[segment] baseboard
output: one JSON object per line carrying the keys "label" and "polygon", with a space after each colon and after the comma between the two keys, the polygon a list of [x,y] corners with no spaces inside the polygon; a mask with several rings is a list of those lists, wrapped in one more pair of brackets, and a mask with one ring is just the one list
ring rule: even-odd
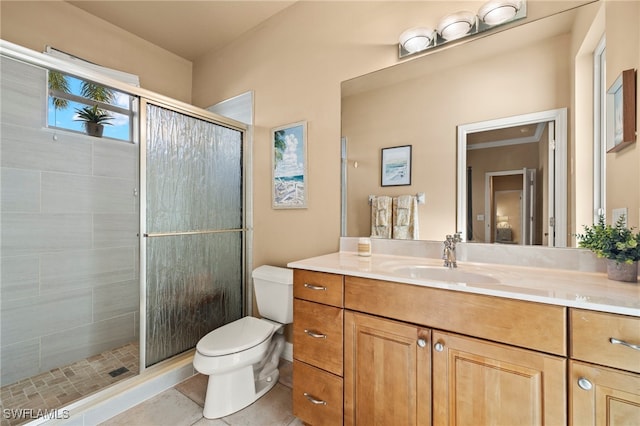
{"label": "baseboard", "polygon": [[288,361],[292,362],[293,360],[293,344],[288,342],[285,342],[285,346],[282,354],[281,357],[282,358]]}

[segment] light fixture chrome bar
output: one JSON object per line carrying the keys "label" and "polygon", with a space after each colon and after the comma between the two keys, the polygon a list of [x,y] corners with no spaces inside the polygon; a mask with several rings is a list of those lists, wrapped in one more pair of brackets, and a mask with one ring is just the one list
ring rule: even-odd
{"label": "light fixture chrome bar", "polygon": [[226,233],[233,232],[242,232],[248,230],[245,228],[239,228],[235,229],[229,229],[213,230],[191,231],[172,232],[160,233],[145,233],[142,235],[146,238],[162,237],[173,236],[194,235],[207,234]]}
{"label": "light fixture chrome bar", "polygon": [[[416,36],[412,33],[417,28],[412,28],[403,32],[399,37],[398,50],[398,55],[399,59],[405,58],[431,50],[439,48],[448,43],[455,42],[490,31],[527,17],[527,4],[526,0],[490,0],[484,7],[492,6],[492,8],[486,10],[494,10],[496,6],[506,6],[514,11],[515,15],[504,20],[489,23],[485,22],[476,14],[472,22],[468,20],[469,31],[464,35],[450,39],[445,38],[438,31],[434,31],[433,37],[427,42],[425,37],[425,45],[419,46],[406,46],[405,44],[411,35]],[[444,17],[437,27],[442,30],[441,26],[454,16],[467,12],[462,11]]]}

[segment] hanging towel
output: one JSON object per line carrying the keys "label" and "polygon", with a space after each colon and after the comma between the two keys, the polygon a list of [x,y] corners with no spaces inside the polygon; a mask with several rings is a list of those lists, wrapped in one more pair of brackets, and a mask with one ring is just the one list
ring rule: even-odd
{"label": "hanging towel", "polygon": [[392,238],[392,223],[391,219],[392,211],[392,198],[388,196],[373,196],[371,199],[371,237],[386,238]]}
{"label": "hanging towel", "polygon": [[408,195],[403,195],[393,198],[392,208],[393,226],[393,239],[418,239],[418,202],[416,196]]}

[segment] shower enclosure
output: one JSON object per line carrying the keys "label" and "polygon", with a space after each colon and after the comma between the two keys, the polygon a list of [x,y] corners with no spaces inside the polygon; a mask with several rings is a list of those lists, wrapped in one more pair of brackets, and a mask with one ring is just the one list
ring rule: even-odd
{"label": "shower enclosure", "polygon": [[[2,410],[56,409],[193,347],[204,334],[243,315],[245,294],[246,210],[244,204],[246,186],[243,172],[245,129],[241,124],[153,94],[75,68],[65,69],[55,62],[56,69],[114,87],[135,97],[135,123],[131,141],[95,137],[46,125],[49,63],[35,52],[25,60],[20,49],[1,50],[0,160],[1,172],[1,204],[0,357]],[[8,423],[16,425],[25,419],[15,418]]]}
{"label": "shower enclosure", "polygon": [[143,248],[146,253],[146,336],[145,366],[150,365],[195,346],[199,339],[210,331],[242,316],[242,285],[237,285],[243,281],[242,158],[242,136],[241,132],[149,103],[144,101],[146,116],[146,171],[143,178],[146,182],[145,241]]}

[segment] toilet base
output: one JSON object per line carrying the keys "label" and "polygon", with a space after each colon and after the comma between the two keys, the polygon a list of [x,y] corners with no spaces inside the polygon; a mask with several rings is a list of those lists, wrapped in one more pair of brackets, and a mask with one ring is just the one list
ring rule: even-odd
{"label": "toilet base", "polygon": [[278,382],[279,377],[278,362],[284,346],[284,336],[279,333],[273,336],[266,358],[259,363],[225,373],[210,375],[208,381],[203,413],[204,417],[208,419],[216,419],[227,416],[241,410],[256,401],[274,387]]}

